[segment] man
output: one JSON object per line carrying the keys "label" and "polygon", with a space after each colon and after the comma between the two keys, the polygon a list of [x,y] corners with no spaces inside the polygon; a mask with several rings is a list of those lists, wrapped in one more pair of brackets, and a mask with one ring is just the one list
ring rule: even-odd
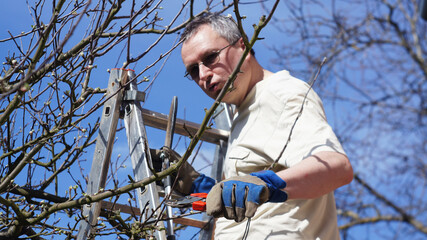
{"label": "man", "polygon": [[[247,55],[231,90],[223,97],[223,102],[235,105],[237,110],[230,133],[228,149],[223,171],[225,180],[215,185],[209,193],[207,201],[207,213],[217,217],[214,239],[241,239],[245,232],[247,218],[251,218],[248,235],[248,239],[339,239],[335,203],[333,193],[335,189],[351,182],[353,174],[351,165],[335,135],[327,123],[321,101],[314,91],[310,91],[304,102],[304,97],[309,88],[307,84],[293,77],[286,71],[273,73],[263,68],[257,61],[253,53]],[[208,13],[194,19],[186,28],[182,36],[183,42],[181,53],[183,62],[187,70],[186,76],[194,80],[209,97],[215,100],[246,49],[235,22],[230,18],[214,13]],[[303,103],[304,109],[292,132],[291,139],[282,155],[281,153]],[[268,169],[280,155],[278,165],[271,171],[262,171]]]}

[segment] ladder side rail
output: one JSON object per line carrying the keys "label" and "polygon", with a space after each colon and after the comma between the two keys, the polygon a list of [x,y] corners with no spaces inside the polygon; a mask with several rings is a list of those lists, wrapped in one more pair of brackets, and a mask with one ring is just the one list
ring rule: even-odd
{"label": "ladder side rail", "polygon": [[[174,96],[170,109],[168,117],[168,121],[166,131],[165,142],[165,146],[172,149],[173,138],[176,120],[177,111],[177,107],[178,101],[176,96]],[[166,212],[168,219],[166,222],[167,224],[167,240],[175,240],[176,238],[174,234],[173,211],[172,206],[166,206]],[[169,174],[164,180],[163,178],[165,189],[165,198],[171,198],[170,194],[172,193],[172,178]],[[167,170],[170,166],[170,161],[169,157],[164,154],[162,156],[163,162],[163,166],[162,170]]]}
{"label": "ladder side rail", "polygon": [[[216,147],[215,154],[212,166],[211,173],[211,177],[215,179],[219,183],[222,179],[222,174],[223,164],[226,155],[228,143],[226,140],[220,139]],[[232,108],[229,104],[221,103],[216,110],[213,118],[217,127],[217,129],[221,130],[230,131],[233,118],[232,112]],[[208,226],[202,229],[199,236],[199,240],[209,240],[213,239],[213,235],[214,223],[213,217],[209,216],[204,213],[201,220],[208,222]]]}
{"label": "ladder side rail", "polygon": [[[124,119],[129,148],[134,174],[135,180],[140,181],[153,175],[152,171],[153,167],[147,139],[146,130],[144,124],[141,104],[136,98],[135,100],[125,101],[124,106],[125,113],[124,114]],[[143,221],[152,219],[161,218],[159,195],[155,182],[148,184],[142,192],[141,189],[137,189],[138,200],[141,213],[143,216]],[[159,240],[166,240],[165,230],[154,230],[153,235]],[[129,86],[129,91],[137,91],[137,87],[134,80]],[[159,229],[164,229],[164,225],[163,221],[158,221],[156,228]],[[129,71],[131,81],[135,76],[134,71]]]}
{"label": "ladder side rail", "polygon": [[[107,94],[110,98],[105,102],[100,122],[92,164],[87,186],[86,194],[91,195],[97,193],[100,189],[105,187],[112,149],[117,128],[117,125],[120,114],[120,107],[123,94],[123,90],[120,90],[120,79],[117,72],[111,72],[108,85]],[[99,216],[101,209],[101,204],[97,202],[90,204],[85,204],[83,207],[83,216],[87,218],[80,221],[79,230],[77,236],[77,240],[84,240],[88,239],[92,226],[96,225],[98,216]]]}

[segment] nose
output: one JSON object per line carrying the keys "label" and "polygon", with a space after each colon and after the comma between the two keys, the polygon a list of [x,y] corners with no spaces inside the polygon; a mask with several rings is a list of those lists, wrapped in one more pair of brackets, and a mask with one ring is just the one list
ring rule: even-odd
{"label": "nose", "polygon": [[206,67],[202,62],[199,66],[199,77],[200,81],[202,81],[208,84],[209,84],[210,81],[212,77],[212,73],[210,68]]}

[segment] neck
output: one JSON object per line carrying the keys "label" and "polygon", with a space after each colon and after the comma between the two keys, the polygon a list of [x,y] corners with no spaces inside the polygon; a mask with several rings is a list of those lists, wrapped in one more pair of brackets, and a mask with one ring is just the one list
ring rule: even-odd
{"label": "neck", "polygon": [[254,61],[253,66],[250,67],[255,70],[253,72],[253,73],[251,77],[251,81],[250,88],[251,89],[259,82],[273,75],[273,73],[268,70],[264,69],[257,61]]}

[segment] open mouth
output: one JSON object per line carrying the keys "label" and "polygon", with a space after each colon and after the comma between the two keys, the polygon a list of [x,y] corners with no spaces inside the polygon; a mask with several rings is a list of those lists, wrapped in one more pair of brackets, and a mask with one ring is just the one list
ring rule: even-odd
{"label": "open mouth", "polygon": [[221,89],[220,88],[220,87],[218,83],[213,83],[215,84],[211,84],[208,88],[209,91],[212,92],[216,92]]}

